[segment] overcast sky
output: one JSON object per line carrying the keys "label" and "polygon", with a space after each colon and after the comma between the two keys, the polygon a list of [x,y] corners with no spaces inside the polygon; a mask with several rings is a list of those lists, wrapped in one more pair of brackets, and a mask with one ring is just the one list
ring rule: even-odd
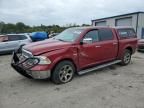
{"label": "overcast sky", "polygon": [[91,20],[94,19],[106,17],[126,13],[140,11],[144,11],[144,0],[0,0],[0,21],[3,21],[7,23],[10,22],[10,23],[23,22],[26,24],[31,25],[38,25],[42,24],[47,25],[56,24],[63,25],[71,23],[83,24],[81,23],[91,24]]}

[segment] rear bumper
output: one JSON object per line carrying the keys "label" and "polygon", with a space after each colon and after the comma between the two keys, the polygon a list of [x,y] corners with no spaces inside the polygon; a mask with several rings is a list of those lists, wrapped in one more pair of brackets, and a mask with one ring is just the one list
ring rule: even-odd
{"label": "rear bumper", "polygon": [[144,51],[144,44],[140,45],[138,45],[138,50],[140,51]]}
{"label": "rear bumper", "polygon": [[15,52],[14,51],[11,63],[12,68],[18,72],[20,74],[28,78],[39,79],[46,79],[50,77],[50,72],[51,74],[50,70],[43,71],[37,70],[32,71],[34,70],[31,70],[31,69],[36,66],[37,66],[39,62],[37,62],[29,66],[25,64],[31,59],[31,60],[35,60],[37,58],[29,58],[23,61],[20,61],[19,58]]}

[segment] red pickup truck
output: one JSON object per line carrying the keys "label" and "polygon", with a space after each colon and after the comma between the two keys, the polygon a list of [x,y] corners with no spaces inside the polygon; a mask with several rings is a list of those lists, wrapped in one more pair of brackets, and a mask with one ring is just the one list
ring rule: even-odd
{"label": "red pickup truck", "polygon": [[115,64],[120,63],[123,65],[126,65],[130,63],[131,59],[131,55],[136,51],[137,45],[137,37],[133,28],[126,27],[124,28],[116,27],[110,28],[112,27],[80,27],[76,28],[69,28],[53,38],[49,39],[39,42],[29,44],[23,47],[22,50],[21,54],[17,54],[15,51],[13,54],[11,65],[17,72],[24,76],[28,78],[39,79],[46,79],[50,77],[50,78],[54,83],[59,84],[66,83],[72,80],[75,73],[79,74],[80,75],[108,66]]}

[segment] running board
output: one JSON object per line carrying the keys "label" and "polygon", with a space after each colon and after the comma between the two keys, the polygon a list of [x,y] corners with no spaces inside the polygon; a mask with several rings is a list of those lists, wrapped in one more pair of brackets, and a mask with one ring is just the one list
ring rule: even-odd
{"label": "running board", "polygon": [[117,60],[110,62],[100,65],[99,65],[95,67],[83,70],[78,72],[78,75],[82,75],[90,72],[96,70],[101,69],[105,67],[112,66],[110,65],[116,64],[121,62],[121,60]]}

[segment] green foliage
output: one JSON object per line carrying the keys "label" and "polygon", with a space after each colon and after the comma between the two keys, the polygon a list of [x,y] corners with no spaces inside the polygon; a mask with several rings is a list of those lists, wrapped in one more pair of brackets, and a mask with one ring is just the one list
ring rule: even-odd
{"label": "green foliage", "polygon": [[[43,31],[48,32],[50,33],[51,31],[54,32],[58,33],[61,32],[66,29],[70,27],[79,27],[80,25],[72,24],[68,24],[65,26],[53,25],[45,26],[47,25],[42,25],[42,24],[39,26],[33,26],[33,27],[23,24],[25,23],[19,22],[15,24],[9,23],[7,23],[7,24],[3,22],[0,22],[0,34],[16,33],[29,33],[37,31]],[[90,26],[87,24],[83,24],[80,26]]]}

